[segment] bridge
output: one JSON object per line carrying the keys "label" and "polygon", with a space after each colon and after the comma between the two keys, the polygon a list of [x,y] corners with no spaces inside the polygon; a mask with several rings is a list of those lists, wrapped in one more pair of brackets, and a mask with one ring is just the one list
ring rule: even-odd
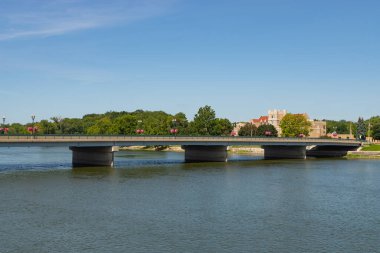
{"label": "bridge", "polygon": [[70,135],[2,135],[0,138],[0,147],[33,147],[37,146],[46,147],[55,147],[60,146],[69,147],[73,154],[73,166],[113,166],[115,147],[120,146],[157,146],[180,145],[185,151],[185,161],[190,162],[214,162],[227,161],[227,147],[232,145],[257,146],[261,146],[264,150],[264,155],[265,159],[305,159],[307,156],[312,157],[341,157],[346,155],[348,151],[355,150],[361,146],[361,142],[354,140],[321,139],[305,138],[283,138],[265,137],[261,138],[255,137],[225,137],[203,136],[126,136],[122,135],[110,136]]}

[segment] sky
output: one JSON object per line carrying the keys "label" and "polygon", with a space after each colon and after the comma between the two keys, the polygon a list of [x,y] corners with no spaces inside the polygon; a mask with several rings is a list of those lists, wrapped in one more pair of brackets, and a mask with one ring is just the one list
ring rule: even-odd
{"label": "sky", "polygon": [[316,1],[294,0],[68,0],[0,0],[0,115],[6,117],[6,122],[31,122],[31,115],[36,115],[36,121],[56,116],[65,117],[81,117],[86,114],[111,111],[160,110],[170,113],[184,112],[190,120],[201,106],[210,105],[216,112],[217,116],[235,121],[245,121],[267,114],[268,109],[285,109],[293,113],[307,112],[311,118],[356,120],[360,116],[367,118],[380,114],[380,0],[320,0]]}

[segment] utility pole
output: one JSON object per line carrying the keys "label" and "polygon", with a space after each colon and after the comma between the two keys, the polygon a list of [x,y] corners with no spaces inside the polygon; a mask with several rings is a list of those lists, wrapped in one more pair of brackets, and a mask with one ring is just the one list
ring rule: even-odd
{"label": "utility pole", "polygon": [[371,131],[370,133],[371,129],[371,124],[369,121],[368,126],[368,137],[369,141],[371,141],[370,137],[371,135]]}

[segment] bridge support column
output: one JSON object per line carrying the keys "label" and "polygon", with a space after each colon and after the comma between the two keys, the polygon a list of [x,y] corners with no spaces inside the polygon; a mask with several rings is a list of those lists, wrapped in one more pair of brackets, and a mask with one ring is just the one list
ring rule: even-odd
{"label": "bridge support column", "polygon": [[114,162],[114,152],[118,150],[115,150],[112,146],[100,147],[75,147],[73,146],[69,148],[72,150],[72,163],[74,167],[83,166],[113,166]]}
{"label": "bridge support column", "polygon": [[267,159],[305,159],[306,157],[306,146],[261,146],[264,150],[264,158]]}
{"label": "bridge support column", "polygon": [[227,146],[217,146],[191,145],[182,146],[182,147],[185,151],[185,162],[226,162],[227,160]]}

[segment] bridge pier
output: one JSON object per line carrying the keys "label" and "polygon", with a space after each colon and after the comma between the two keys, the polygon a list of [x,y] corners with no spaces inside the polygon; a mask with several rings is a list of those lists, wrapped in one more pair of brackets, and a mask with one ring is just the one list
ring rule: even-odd
{"label": "bridge pier", "polygon": [[213,146],[213,145],[208,146],[204,145],[185,145],[181,148],[185,150],[185,162],[226,162],[227,160],[227,146],[217,145]]}
{"label": "bridge pier", "polygon": [[88,147],[81,147],[71,146],[69,150],[72,150],[72,163],[74,167],[87,166],[113,166],[114,162],[114,152],[117,151],[114,147],[110,146]]}
{"label": "bridge pier", "polygon": [[275,146],[261,146],[264,150],[264,158],[267,159],[305,159],[306,157],[306,146],[283,146],[277,145]]}

